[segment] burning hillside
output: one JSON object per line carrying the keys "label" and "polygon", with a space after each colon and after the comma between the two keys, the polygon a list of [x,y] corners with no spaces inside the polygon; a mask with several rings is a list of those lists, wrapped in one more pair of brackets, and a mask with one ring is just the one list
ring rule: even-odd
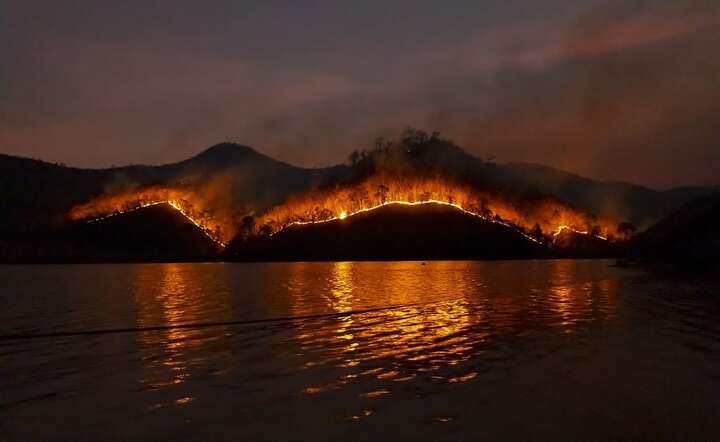
{"label": "burning hillside", "polygon": [[313,190],[291,198],[286,202],[271,208],[253,220],[251,225],[247,220],[242,224],[234,207],[215,207],[205,200],[200,192],[187,188],[166,188],[157,186],[101,196],[72,209],[69,215],[72,220],[96,221],[160,204],[168,204],[218,243],[225,245],[241,231],[246,235],[271,235],[294,225],[313,224],[342,219],[390,205],[415,206],[429,204],[446,205],[489,222],[511,227],[535,242],[550,242],[564,230],[605,239],[624,239],[617,231],[615,223],[595,217],[548,198],[508,198],[497,192],[477,190],[449,179],[375,175],[358,184]]}
{"label": "burning hillside", "polygon": [[[101,196],[73,208],[69,215],[72,220],[93,221],[163,203],[171,206],[218,243],[224,245],[237,237],[243,239],[272,236],[289,227],[341,220],[391,205],[417,206],[426,205],[442,205],[491,223],[509,227],[535,243],[551,244],[565,231],[602,240],[614,241],[627,239],[628,232],[618,228],[617,222],[599,217],[550,197],[534,193],[510,191],[491,179],[496,170],[494,164],[468,155],[450,141],[419,131],[407,131],[397,143],[378,140],[373,150],[350,155],[350,165],[339,167],[315,185],[298,188],[277,204],[262,205],[238,204],[235,197],[238,187],[214,186],[211,192],[200,184],[160,185],[133,188]],[[252,187],[257,195],[269,189]],[[269,182],[264,186],[271,189],[273,183]]]}
{"label": "burning hillside", "polygon": [[282,230],[271,236],[256,236],[243,241],[235,241],[229,245],[226,255],[229,259],[256,261],[371,260],[485,259],[540,258],[554,256],[550,248],[536,240],[531,240],[516,229],[498,223],[488,222],[468,212],[461,211],[452,205],[428,202],[416,204],[387,203],[374,209],[326,222],[297,225]]}
{"label": "burning hillside", "polygon": [[409,205],[437,204],[451,206],[461,211],[491,222],[513,227],[535,241],[550,241],[564,229],[604,239],[624,239],[617,234],[617,224],[607,220],[601,220],[559,202],[546,198],[523,199],[506,197],[497,192],[477,190],[446,178],[403,177],[386,175],[376,175],[359,184],[311,192],[291,199],[285,204],[272,208],[258,219],[254,231],[261,234],[274,234],[290,226],[326,222],[352,216],[392,204]]}
{"label": "burning hillside", "polygon": [[232,208],[226,207],[222,208],[212,207],[200,192],[187,187],[181,188],[153,186],[142,189],[137,189],[111,194],[103,195],[81,205],[74,207],[69,214],[70,220],[84,220],[90,222],[95,222],[115,216],[162,204],[166,204],[177,211],[214,241],[223,246],[234,237],[237,230]]}

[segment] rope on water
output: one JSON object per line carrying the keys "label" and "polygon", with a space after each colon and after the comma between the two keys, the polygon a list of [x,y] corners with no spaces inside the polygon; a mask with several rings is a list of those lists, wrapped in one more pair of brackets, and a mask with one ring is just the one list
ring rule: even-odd
{"label": "rope on water", "polygon": [[181,329],[198,329],[229,326],[235,326],[304,321],[310,320],[347,317],[360,314],[364,314],[422,306],[426,306],[438,303],[456,301],[452,299],[428,303],[419,303],[391,306],[322,314],[271,318],[248,320],[238,320],[215,322],[207,322],[141,327],[64,331],[41,333],[10,334],[0,335],[0,341],[39,339],[99,335],[147,332]]}

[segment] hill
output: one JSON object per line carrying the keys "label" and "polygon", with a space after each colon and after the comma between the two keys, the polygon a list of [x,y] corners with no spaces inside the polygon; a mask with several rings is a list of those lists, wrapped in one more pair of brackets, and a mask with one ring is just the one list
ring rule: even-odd
{"label": "hill", "polygon": [[541,165],[524,163],[509,163],[499,168],[496,178],[498,186],[519,191],[532,190],[555,197],[574,206],[586,209],[599,216],[628,221],[643,229],[647,228],[660,219],[690,201],[712,193],[720,189],[716,187],[683,187],[662,191],[658,191],[642,186],[620,182],[609,182],[597,181]]}
{"label": "hill", "polygon": [[623,251],[623,247],[615,243],[609,242],[591,235],[582,234],[568,230],[563,230],[553,238],[553,254],[558,257],[565,258],[601,258],[616,257]]}
{"label": "hill", "polygon": [[18,246],[4,248],[0,242],[0,262],[148,262],[209,260],[216,259],[221,247],[180,213],[168,205],[162,204],[115,216],[95,222],[77,222],[44,232],[42,235],[29,237]]}
{"label": "hill", "polygon": [[[344,165],[314,169],[300,168],[272,159],[246,146],[222,142],[185,161],[161,166],[130,166],[106,169],[77,169],[19,157],[0,155],[0,238],[61,221],[71,207],[103,194],[146,186],[187,184],[214,186],[231,198],[226,203],[234,205],[239,212],[257,212],[279,203],[293,194],[336,181],[352,180],[357,168]],[[427,143],[402,159],[408,164],[390,167],[423,167],[434,173],[444,173],[469,177],[482,186],[517,193],[530,193],[550,196],[595,214],[632,222],[641,227],[646,227],[688,202],[718,189],[704,187],[686,188],[658,191],[630,184],[596,181],[545,166],[517,163],[499,164],[484,162],[453,145],[444,143]]]}
{"label": "hill", "polygon": [[715,260],[720,258],[720,192],[690,202],[638,236],[632,244],[632,253],[637,257],[654,260],[681,261],[692,261]]}
{"label": "hill", "polygon": [[[268,157],[246,146],[230,143],[217,144],[189,159],[176,163],[157,166],[130,166],[106,169],[79,169],[23,158],[0,155],[0,246],[4,260],[36,239],[68,231],[74,224],[68,215],[71,209],[101,196],[135,192],[139,189],[182,187],[207,204],[197,208],[200,217],[227,209],[223,219],[233,226],[239,225],[245,215],[258,215],[292,197],[317,188],[334,189],[385,170],[416,173],[425,176],[449,176],[475,187],[512,195],[517,199],[531,201],[542,196],[550,197],[595,215],[632,223],[644,228],[691,200],[712,193],[716,188],[680,188],[662,192],[631,184],[596,181],[544,166],[518,163],[498,164],[475,157],[449,141],[420,131],[409,131],[397,143],[380,145],[371,151],[355,152],[350,164],[311,169],[296,167]],[[580,238],[572,243],[588,245]]]}
{"label": "hill", "polygon": [[426,204],[421,206],[387,205],[371,211],[357,214],[345,219],[315,224],[291,226],[272,236],[253,238],[246,242],[236,241],[228,246],[227,257],[237,260],[252,261],[359,260],[444,259],[486,259],[523,258],[549,256],[548,249],[508,227],[486,221],[448,206],[435,204]]}
{"label": "hill", "polygon": [[0,241],[11,239],[17,235],[55,227],[67,221],[66,216],[72,207],[104,194],[151,186],[191,185],[208,189],[216,188],[223,198],[230,197],[225,203],[237,206],[240,210],[253,211],[262,209],[278,203],[292,193],[302,191],[317,184],[336,169],[302,169],[269,158],[248,147],[229,143],[224,143],[211,147],[193,158],[177,163],[159,166],[130,166],[106,169],[77,169],[30,159],[0,155]]}

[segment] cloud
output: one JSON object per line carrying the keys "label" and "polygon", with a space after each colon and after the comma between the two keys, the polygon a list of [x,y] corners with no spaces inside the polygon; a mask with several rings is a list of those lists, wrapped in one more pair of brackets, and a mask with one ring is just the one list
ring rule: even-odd
{"label": "cloud", "polygon": [[[419,78],[412,69],[401,87],[389,87],[386,95],[316,103],[300,115],[286,115],[278,129],[283,133],[303,134],[303,139],[314,139],[313,122],[322,122],[322,133],[346,149],[373,134],[397,133],[404,124],[440,130],[478,154],[497,154],[501,159],[549,164],[590,176],[643,183],[660,187],[696,183],[716,183],[720,159],[717,129],[720,125],[720,62],[712,55],[720,50],[716,5],[686,9],[682,14],[674,7],[655,8],[652,13],[618,3],[584,12],[565,28],[551,32],[542,24],[485,32],[463,48],[431,48],[431,60],[448,71],[444,76]],[[520,42],[513,51],[506,49],[513,40]],[[456,69],[458,59],[472,61]],[[326,128],[344,127],[344,131],[335,132]],[[500,41],[502,47],[492,47],[492,41]],[[479,55],[483,62],[473,61]]]}
{"label": "cloud", "polygon": [[[75,1],[55,12],[15,2],[12,37],[0,45],[0,56],[13,60],[12,69],[0,71],[0,151],[89,166],[143,162],[158,163],[181,160],[216,142],[233,139],[255,147],[268,154],[299,165],[324,165],[343,160],[350,150],[368,146],[377,135],[393,136],[409,125],[443,132],[476,154],[495,154],[502,160],[541,162],[596,177],[633,181],[658,186],[715,182],[720,163],[716,126],[720,128],[720,67],[719,6],[712,1],[552,2],[509,2],[506,8],[487,1],[440,11],[430,1],[394,8],[381,17],[382,5],[361,5],[353,13],[319,5],[310,11],[264,6],[243,11],[186,7],[169,10],[160,1],[144,9],[124,4],[102,9],[91,2]],[[83,16],[82,26],[67,26]]]}

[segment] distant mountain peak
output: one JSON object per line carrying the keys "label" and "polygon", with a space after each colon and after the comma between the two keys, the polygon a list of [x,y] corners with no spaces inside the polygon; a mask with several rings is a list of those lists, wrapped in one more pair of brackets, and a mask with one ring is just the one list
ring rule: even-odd
{"label": "distant mountain peak", "polygon": [[248,146],[230,142],[224,142],[212,146],[201,152],[198,155],[176,164],[185,167],[201,167],[207,170],[220,170],[240,165],[259,167],[281,167],[289,169],[295,169],[295,167],[283,162],[274,159]]}
{"label": "distant mountain peak", "polygon": [[216,144],[208,148],[194,157],[197,158],[225,158],[251,155],[265,156],[248,146],[230,142],[224,142],[222,143]]}

